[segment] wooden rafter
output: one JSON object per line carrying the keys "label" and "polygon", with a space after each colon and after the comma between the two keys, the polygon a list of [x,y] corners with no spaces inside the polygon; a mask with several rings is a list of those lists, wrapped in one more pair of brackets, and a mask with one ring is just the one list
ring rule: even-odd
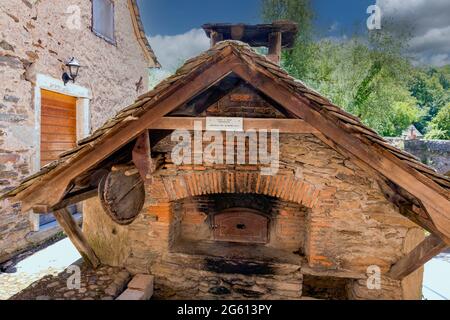
{"label": "wooden rafter", "polygon": [[[16,196],[14,200],[22,202],[22,211],[28,211],[34,206],[39,206],[43,205],[52,206],[60,202],[63,197],[67,187],[74,178],[93,167],[125,144],[134,139],[150,126],[162,117],[188,101],[191,97],[205,90],[231,73],[230,67],[237,58],[233,55],[229,55],[224,58],[209,68],[205,70],[191,81],[187,81],[179,87],[176,94],[172,94],[168,93],[167,96],[158,101],[158,107],[144,114],[138,119],[134,121],[129,121],[117,127],[113,133],[95,145],[95,153],[88,147],[76,157],[70,164],[57,169],[48,178],[53,183],[37,184],[31,186],[21,193]],[[223,55],[228,54],[224,49]],[[228,49],[228,53],[232,52]]]}
{"label": "wooden rafter", "polygon": [[98,192],[97,188],[91,189],[81,191],[70,195],[52,207],[44,206],[33,206],[33,212],[36,214],[45,214],[59,210],[81,202],[97,196]]}
{"label": "wooden rafter", "polygon": [[282,106],[298,117],[302,118],[328,138],[355,157],[371,167],[387,178],[401,186],[414,196],[421,200],[437,229],[446,236],[450,238],[450,201],[446,198],[444,190],[428,178],[409,167],[393,155],[363,142],[343,129],[316,110],[309,100],[290,91],[262,72],[244,63],[233,66],[233,72],[273,99]]}
{"label": "wooden rafter", "polygon": [[392,266],[390,270],[387,275],[391,278],[396,280],[400,280],[412,273],[422,266],[449,246],[443,242],[440,238],[434,235],[430,235],[422,242],[408,254],[402,258]]}

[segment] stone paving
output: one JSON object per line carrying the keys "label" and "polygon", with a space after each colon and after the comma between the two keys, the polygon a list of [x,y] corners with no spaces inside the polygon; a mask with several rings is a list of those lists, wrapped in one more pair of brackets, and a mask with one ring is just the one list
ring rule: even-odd
{"label": "stone paving", "polygon": [[73,281],[75,273],[65,271],[55,275],[48,275],[34,283],[24,290],[10,298],[12,300],[113,300],[119,296],[126,287],[131,277],[128,272],[119,268],[104,266],[99,267],[97,270],[93,270],[81,261],[74,264],[79,267],[81,277],[78,288],[72,288],[72,285],[77,283]]}
{"label": "stone paving", "polygon": [[56,275],[64,271],[70,265],[81,258],[80,255],[70,242],[70,240],[66,238],[55,243],[51,243],[30,251],[22,254],[16,259],[3,266],[5,273],[0,273],[0,300],[5,300],[25,289],[38,280],[48,275]]}
{"label": "stone paving", "polygon": [[38,273],[33,273],[31,274],[23,272],[19,273],[0,273],[0,300],[7,300],[18,292],[19,292],[30,286],[33,283],[46,276],[51,275],[57,275],[61,270],[56,270],[51,267]]}

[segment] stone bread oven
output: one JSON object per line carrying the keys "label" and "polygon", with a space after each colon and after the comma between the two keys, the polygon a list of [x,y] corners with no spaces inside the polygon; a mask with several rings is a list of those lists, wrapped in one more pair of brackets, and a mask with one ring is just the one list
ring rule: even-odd
{"label": "stone bread oven", "polygon": [[[112,119],[70,153],[7,195],[21,201],[23,209],[47,212],[52,209],[79,250],[94,267],[99,264],[124,267],[132,273],[152,274],[155,278],[155,297],[163,299],[419,299],[421,295],[422,264],[450,244],[449,199],[450,180],[436,173],[407,154],[385,143],[383,139],[352,116],[289,76],[276,64],[282,47],[289,47],[296,26],[288,23],[257,26],[209,25],[205,27],[215,46],[205,53],[188,61],[178,72]],[[213,117],[218,124],[242,124],[246,137],[227,140],[227,132],[205,130]],[[84,199],[83,231],[73,227],[64,207]],[[269,48],[269,59],[256,53],[248,45],[230,39],[261,45],[261,38]],[[244,151],[231,161],[218,161],[222,150],[235,150],[240,144]],[[256,140],[268,150],[258,149],[258,162],[250,161],[255,153],[251,142]],[[179,154],[193,161],[177,162]],[[432,234],[425,240],[424,228]]]}

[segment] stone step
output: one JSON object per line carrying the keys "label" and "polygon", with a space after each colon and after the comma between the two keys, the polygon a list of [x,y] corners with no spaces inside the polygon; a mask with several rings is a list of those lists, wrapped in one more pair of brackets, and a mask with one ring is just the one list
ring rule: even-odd
{"label": "stone step", "polygon": [[133,278],[128,284],[127,289],[115,300],[150,300],[153,294],[154,280],[154,276],[150,275],[140,274],[136,274]]}

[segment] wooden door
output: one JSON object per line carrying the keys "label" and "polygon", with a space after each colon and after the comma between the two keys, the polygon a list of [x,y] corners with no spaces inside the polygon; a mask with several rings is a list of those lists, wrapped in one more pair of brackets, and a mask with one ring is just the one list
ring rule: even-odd
{"label": "wooden door", "polygon": [[268,243],[268,218],[256,211],[245,208],[233,208],[224,211],[214,216],[214,239],[218,241],[243,242],[244,243]]}
{"label": "wooden door", "polygon": [[41,167],[57,159],[60,154],[73,148],[76,146],[76,98],[69,96],[45,90],[41,90],[41,148],[40,157]]}

